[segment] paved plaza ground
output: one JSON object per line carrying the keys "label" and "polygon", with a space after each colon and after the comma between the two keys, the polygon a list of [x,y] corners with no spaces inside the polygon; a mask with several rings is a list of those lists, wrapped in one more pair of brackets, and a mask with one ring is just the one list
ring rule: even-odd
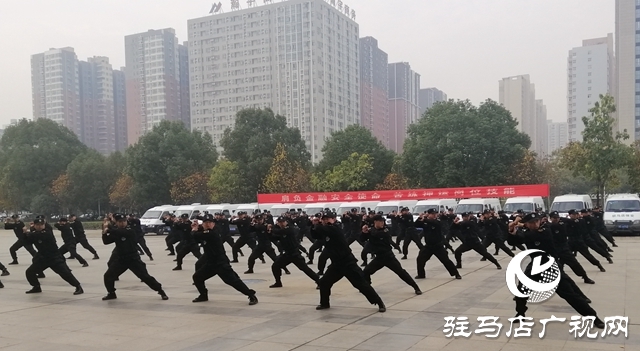
{"label": "paved plaza ground", "polygon": [[[434,257],[427,265],[427,279],[418,282],[425,294],[418,296],[389,270],[382,270],[373,276],[373,285],[386,303],[388,311],[382,314],[343,279],[333,289],[331,310],[315,311],[320,297],[314,283],[294,267],[290,267],[292,274],[283,276],[284,289],[268,289],[273,282],[269,261],[265,264],[257,263],[255,275],[244,275],[249,249],[244,249],[245,256],[234,267],[247,284],[258,292],[259,305],[248,306],[248,300],[216,277],[208,281],[210,302],[196,304],[190,301],[198,295],[191,281],[195,259],[188,255],[184,271],[171,271],[175,264],[164,249],[164,236],[150,236],[147,240],[156,260],[152,262],[143,257],[151,274],[161,282],[170,299],[163,301],[128,271],[117,284],[118,300],[102,302],[105,291],[102,278],[112,247],[103,246],[98,231],[91,231],[88,238],[101,255],[100,261],[90,261],[90,267],[82,268],[76,260],[67,262],[83,285],[86,294],[73,297],[73,289],[50,270],[42,281],[43,294],[25,295],[29,287],[23,273],[30,262],[29,253],[19,250],[20,266],[9,266],[11,276],[1,278],[6,287],[0,290],[0,350],[132,350],[191,350],[247,351],[378,350],[382,351],[421,350],[502,350],[506,351],[595,350],[640,350],[640,237],[617,238],[621,247],[615,249],[614,264],[604,264],[608,272],[603,273],[580,257],[581,262],[596,284],[588,285],[575,278],[578,285],[593,301],[592,305],[601,316],[629,316],[628,337],[616,336],[577,339],[569,333],[571,316],[577,315],[565,301],[556,296],[542,304],[531,305],[527,315],[536,321],[531,337],[509,338],[505,336],[510,327],[509,318],[515,315],[512,297],[505,284],[505,272],[509,259],[503,252],[497,257],[505,269],[497,271],[492,264],[479,261],[479,256],[472,251],[463,256],[462,281],[450,278],[441,264]],[[446,316],[467,316],[471,322],[470,331],[476,330],[478,316],[499,316],[504,327],[496,340],[478,334],[468,338],[447,338],[443,331]],[[10,260],[8,249],[15,239],[12,232],[3,230],[0,234],[0,261],[6,265]],[[541,327],[539,320],[552,316],[568,318],[565,323],[549,323],[544,340],[538,337]],[[409,260],[401,262],[413,277],[416,273],[415,258],[418,250],[412,245]],[[92,256],[80,247],[79,251],[86,259]],[[360,247],[355,243],[352,248],[359,255]]]}

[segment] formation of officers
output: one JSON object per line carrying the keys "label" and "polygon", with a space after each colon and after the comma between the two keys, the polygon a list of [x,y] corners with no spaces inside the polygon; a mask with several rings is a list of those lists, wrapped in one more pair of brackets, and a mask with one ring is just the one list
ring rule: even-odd
{"label": "formation of officers", "polygon": [[[331,287],[344,277],[383,313],[387,307],[371,284],[373,274],[386,267],[412,288],[417,296],[423,293],[415,281],[426,278],[425,264],[435,255],[451,276],[461,280],[462,254],[473,250],[498,269],[502,268],[494,257],[501,250],[514,257],[513,250],[538,249],[545,253],[543,260],[553,257],[559,264],[562,279],[556,293],[584,316],[596,316],[596,326],[604,326],[590,306],[591,302],[564,271],[565,264],[587,284],[595,284],[575,257],[579,253],[602,272],[606,270],[590,250],[612,263],[612,250],[604,239],[616,248],[614,238],[605,229],[601,209],[570,211],[568,218],[561,218],[555,211],[549,214],[538,212],[526,214],[519,210],[509,217],[504,213],[487,210],[480,214],[463,213],[458,216],[451,210],[441,212],[431,209],[419,215],[416,221],[408,208],[386,214],[355,208],[339,216],[329,209],[312,216],[293,210],[275,219],[268,211],[252,213],[240,212],[228,219],[221,213],[207,213],[191,218],[188,214],[167,216],[163,219],[172,232],[165,238],[170,257],[175,255],[176,271],[182,270],[185,257],[191,253],[196,259],[193,282],[199,294],[192,302],[209,301],[205,282],[216,275],[224,282],[246,296],[251,306],[258,303],[256,292],[246,286],[232,267],[244,254],[242,249],[251,249],[245,274],[253,274],[256,260],[265,261],[265,254],[272,260],[273,288],[283,288],[282,273],[291,274],[287,267],[293,264],[313,281],[320,293],[319,310],[330,308]],[[17,251],[22,247],[34,257],[25,275],[32,288],[27,294],[43,292],[39,282],[48,267],[74,287],[76,295],[84,292],[81,285],[71,272],[64,257],[66,253],[86,268],[88,263],[77,251],[78,243],[90,252],[95,260],[99,258],[95,250],[88,242],[81,222],[73,214],[68,218],[61,218],[52,228],[41,215],[27,226],[16,215],[5,222],[5,229],[14,230],[17,240],[10,249],[12,264],[18,264]],[[164,300],[169,299],[160,283],[150,275],[140,256],[146,255],[151,261],[154,257],[146,244],[140,222],[134,215],[112,214],[103,223],[102,240],[105,245],[115,244],[104,275],[104,284],[108,294],[102,300],[117,299],[115,283],[125,270],[130,270]],[[395,250],[406,260],[412,242],[418,247],[415,279],[406,271],[396,257]],[[515,298],[517,315],[525,317],[527,299]],[[362,246],[360,267],[350,247],[354,242]],[[231,234],[230,224],[236,225],[239,235],[235,241]],[[60,232],[63,244],[58,247],[53,228]],[[318,252],[318,272],[310,268]],[[308,250],[303,245],[304,237],[313,243]],[[10,275],[7,268],[0,264],[2,276]],[[227,255],[224,244],[231,248],[232,261]],[[486,250],[493,244],[497,251],[492,255]],[[447,249],[454,253],[455,263],[449,258]],[[455,250],[450,243],[461,241]],[[387,217],[392,225],[386,226]],[[525,273],[531,275],[530,266]],[[541,276],[530,276],[535,280]]]}

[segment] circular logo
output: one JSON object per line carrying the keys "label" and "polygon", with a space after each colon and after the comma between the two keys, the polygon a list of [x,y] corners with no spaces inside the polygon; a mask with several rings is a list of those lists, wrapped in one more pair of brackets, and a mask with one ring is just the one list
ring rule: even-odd
{"label": "circular logo", "polygon": [[123,237],[122,236],[121,241],[125,242],[123,241],[126,241],[126,239],[127,238]]}
{"label": "circular logo", "polygon": [[[526,250],[513,257],[508,266],[506,272],[506,281],[508,289],[514,296],[522,298],[528,298],[528,302],[535,303],[540,303],[549,299],[555,293],[561,278],[560,270],[557,263],[553,257],[546,255],[545,251],[537,250]],[[521,268],[523,259],[535,253],[541,253],[545,254],[534,256],[525,273]],[[543,256],[547,257],[548,261],[543,264],[541,262]],[[520,283],[516,284],[516,279]]]}

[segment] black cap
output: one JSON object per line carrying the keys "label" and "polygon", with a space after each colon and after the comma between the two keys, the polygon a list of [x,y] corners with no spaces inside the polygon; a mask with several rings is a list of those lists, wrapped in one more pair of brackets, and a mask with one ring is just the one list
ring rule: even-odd
{"label": "black cap", "polygon": [[543,217],[536,213],[530,213],[525,216],[524,216],[522,221],[526,223],[527,222],[538,220],[539,220]]}
{"label": "black cap", "polygon": [[42,218],[36,218],[33,223],[36,224],[44,224],[45,222],[46,221]]}
{"label": "black cap", "polygon": [[322,213],[322,217],[323,219],[326,218],[336,218],[336,214],[330,211],[327,211]]}
{"label": "black cap", "polygon": [[205,222],[215,222],[215,219],[213,215],[209,214],[204,214],[206,215],[202,216],[202,221]]}
{"label": "black cap", "polygon": [[68,219],[66,217],[62,217],[58,220],[61,222],[68,222]]}
{"label": "black cap", "polygon": [[568,213],[570,215],[577,214],[578,212],[576,210],[572,209],[573,210],[569,210]]}
{"label": "black cap", "polygon": [[184,213],[180,215],[180,218],[183,219],[189,219],[189,215],[186,213]]}
{"label": "black cap", "polygon": [[384,215],[384,212],[382,211],[378,211],[377,214],[380,215]]}
{"label": "black cap", "polygon": [[136,217],[134,216],[136,215],[132,214],[127,215],[130,217]]}
{"label": "black cap", "polygon": [[45,216],[43,215],[38,215],[34,218],[39,219],[45,219]]}
{"label": "black cap", "polygon": [[519,209],[515,212],[519,214],[521,214],[525,212],[521,209]]}
{"label": "black cap", "polygon": [[499,211],[498,210],[498,215],[504,215],[505,213],[505,211],[501,211],[503,210]]}
{"label": "black cap", "polygon": [[16,214],[15,214],[11,216],[12,219],[16,219],[20,218],[20,216]]}
{"label": "black cap", "polygon": [[74,214],[70,214],[69,217],[76,217],[76,215]]}
{"label": "black cap", "polygon": [[407,207],[405,207],[400,210],[402,211],[409,211],[409,208]]}
{"label": "black cap", "polygon": [[589,212],[587,209],[584,209],[580,210],[581,215],[582,214],[585,214]]}
{"label": "black cap", "polygon": [[385,221],[385,218],[381,215],[376,215],[373,217],[373,221]]}
{"label": "black cap", "polygon": [[222,215],[222,213],[218,212],[214,213],[215,217],[216,216]]}
{"label": "black cap", "polygon": [[559,218],[560,216],[558,211],[553,211],[548,215],[552,218]]}
{"label": "black cap", "polygon": [[485,214],[490,214],[491,212],[491,210],[487,209],[486,209],[482,212],[483,216]]}
{"label": "black cap", "polygon": [[466,217],[470,215],[471,214],[467,212],[463,212],[462,214],[461,212],[461,217]]}
{"label": "black cap", "polygon": [[116,221],[122,221],[126,220],[126,216],[122,214],[117,213],[113,215],[113,216]]}
{"label": "black cap", "polygon": [[433,208],[430,208],[427,210],[427,214],[437,214],[438,212],[437,210]]}
{"label": "black cap", "polygon": [[287,218],[282,216],[277,218],[277,222],[287,222]]}

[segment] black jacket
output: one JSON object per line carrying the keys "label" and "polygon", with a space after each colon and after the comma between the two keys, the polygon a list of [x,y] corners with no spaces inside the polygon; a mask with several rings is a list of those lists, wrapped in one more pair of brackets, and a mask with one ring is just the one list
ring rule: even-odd
{"label": "black jacket", "polygon": [[71,243],[75,243],[75,240],[73,231],[69,223],[63,225],[59,223],[54,223],[54,227],[61,231],[61,236],[65,244]]}
{"label": "black jacket", "polygon": [[192,232],[195,241],[200,244],[203,249],[207,263],[214,264],[224,264],[229,265],[230,263],[223,246],[224,241],[223,241],[221,236],[216,230],[205,230],[203,229],[196,232]]}
{"label": "black jacket", "polygon": [[77,239],[81,239],[86,237],[86,235],[82,222],[77,219],[74,221],[69,223],[73,231],[74,235]]}
{"label": "black jacket", "polygon": [[271,236],[279,243],[279,247],[285,255],[300,255],[300,250],[299,248],[300,244],[294,231],[292,227],[288,226],[284,228],[281,228],[277,226],[273,226],[271,229]]}
{"label": "black jacket", "polygon": [[367,233],[362,232],[362,239],[367,242],[365,243],[370,250],[370,252],[379,256],[394,256],[392,249],[393,248],[399,249],[398,245],[393,242],[390,230],[386,227],[379,229],[374,227],[370,227]]}
{"label": "black jacket", "polygon": [[444,237],[442,232],[443,224],[440,220],[432,220],[426,218],[416,221],[415,225],[420,228],[423,228],[423,232],[422,234],[425,240],[426,245],[429,246],[443,245]]}
{"label": "black jacket", "polygon": [[38,252],[38,255],[44,258],[51,259],[55,259],[63,257],[59,252],[59,251],[53,231],[49,228],[46,228],[42,231],[33,231],[26,233],[25,239],[27,244],[34,245]]}
{"label": "black jacket", "polygon": [[102,236],[103,243],[106,245],[113,243],[115,244],[116,248],[115,252],[120,259],[140,259],[136,237],[136,233],[129,226],[123,229],[117,228],[109,228]]}
{"label": "black jacket", "polygon": [[323,240],[325,244],[325,250],[328,250],[328,254],[331,260],[332,264],[344,264],[353,262],[357,262],[348,244],[345,236],[337,225],[320,225],[320,224],[313,227],[311,233],[315,240]]}

